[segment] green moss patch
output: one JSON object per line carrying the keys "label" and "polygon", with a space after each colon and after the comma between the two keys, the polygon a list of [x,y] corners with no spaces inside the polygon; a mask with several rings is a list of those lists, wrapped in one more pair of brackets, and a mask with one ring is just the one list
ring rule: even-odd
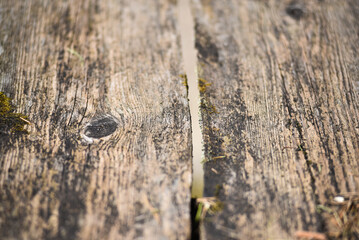
{"label": "green moss patch", "polygon": [[28,121],[28,117],[20,113],[16,113],[15,111],[15,107],[13,106],[11,102],[11,98],[7,97],[3,92],[0,92],[0,134],[10,135],[13,134],[28,134],[28,131],[24,128],[25,126],[26,125],[31,123]]}

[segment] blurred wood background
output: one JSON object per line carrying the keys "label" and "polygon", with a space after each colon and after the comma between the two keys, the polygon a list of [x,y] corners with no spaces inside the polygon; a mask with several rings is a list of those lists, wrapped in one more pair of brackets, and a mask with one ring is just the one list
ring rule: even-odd
{"label": "blurred wood background", "polygon": [[[178,0],[79,0],[50,1],[46,0],[0,0],[0,91],[10,97],[17,112],[26,115],[31,123],[25,127],[29,134],[0,132],[0,239],[189,239],[191,235],[191,214],[190,210],[192,169],[191,164],[192,145],[191,128],[187,90],[183,83],[184,70],[178,22]],[[196,42],[204,152],[205,189],[203,201],[215,199],[201,217],[200,239],[314,239],[359,239],[359,95],[359,0],[242,0],[191,0],[191,6],[194,17]]]}
{"label": "blurred wood background", "polygon": [[[359,77],[359,1],[324,0],[292,1],[235,1],[193,0],[196,25],[196,44],[199,62],[199,77],[212,84],[202,92],[202,111],[205,153],[205,196],[217,196],[223,204],[223,211],[206,215],[202,232],[203,239],[292,239],[298,230],[328,233],[328,237],[343,238],[353,230],[359,235],[358,191],[359,185],[359,104],[358,99]],[[335,218],[329,211],[339,211],[331,203],[337,195],[345,197],[345,203],[355,200],[354,207],[338,215],[341,220]],[[351,215],[345,223],[344,214]],[[351,239],[359,238],[354,232]]]}

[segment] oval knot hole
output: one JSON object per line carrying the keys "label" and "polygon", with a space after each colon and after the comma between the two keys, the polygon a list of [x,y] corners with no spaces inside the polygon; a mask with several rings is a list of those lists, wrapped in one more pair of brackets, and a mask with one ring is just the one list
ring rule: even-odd
{"label": "oval knot hole", "polygon": [[113,133],[117,128],[118,124],[114,117],[107,115],[103,116],[99,116],[94,118],[85,126],[84,133],[87,136],[93,138],[101,138],[109,135]]}
{"label": "oval knot hole", "polygon": [[287,14],[296,20],[300,20],[303,17],[304,13],[304,7],[300,4],[294,2],[290,4],[286,9]]}

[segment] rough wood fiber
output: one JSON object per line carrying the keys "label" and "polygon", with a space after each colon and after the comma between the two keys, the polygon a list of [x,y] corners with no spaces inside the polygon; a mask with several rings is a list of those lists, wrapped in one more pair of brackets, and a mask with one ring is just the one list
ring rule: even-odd
{"label": "rough wood fiber", "polygon": [[28,129],[31,134],[18,137],[1,135],[0,150],[0,233],[2,239],[186,239],[190,232],[191,140],[189,114],[186,91],[179,74],[183,73],[176,19],[177,11],[174,1],[91,0],[71,1],[21,0],[11,1],[1,0],[0,5],[0,90],[13,98],[17,111],[27,115],[32,123]]}
{"label": "rough wood fiber", "polygon": [[202,112],[205,149],[205,196],[217,195],[224,205],[223,210],[211,215],[207,214],[202,229],[202,239],[292,239],[297,230],[325,232],[340,231],[328,225],[331,220],[326,214],[317,211],[318,204],[326,206],[337,195],[359,193],[359,121],[358,117],[359,63],[358,55],[359,43],[359,1],[278,1],[195,0],[194,11],[196,18],[196,47],[198,51],[200,77],[211,83],[202,93]]}

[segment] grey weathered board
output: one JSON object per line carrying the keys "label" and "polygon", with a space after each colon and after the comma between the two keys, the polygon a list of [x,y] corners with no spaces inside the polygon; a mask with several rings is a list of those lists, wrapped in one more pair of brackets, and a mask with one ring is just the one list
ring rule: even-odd
{"label": "grey weathered board", "polygon": [[0,146],[0,239],[175,239],[186,239],[190,233],[191,143],[189,110],[186,90],[179,75],[183,73],[181,50],[179,41],[176,1],[160,0],[156,1],[138,0],[74,0],[58,1],[36,0],[0,0],[0,90],[12,98],[17,111],[27,115],[32,124],[27,127],[29,134],[18,137],[1,134]]}
{"label": "grey weathered board", "polygon": [[359,193],[359,110],[358,94],[359,88],[359,1],[330,0],[326,1],[236,0],[194,0],[193,8],[196,20],[196,47],[198,51],[200,77],[213,84],[202,93],[202,113],[205,148],[205,196],[217,196],[223,204],[223,210],[211,215],[207,214],[201,231],[202,239],[292,239],[297,231],[303,230],[324,233],[338,230],[328,226],[330,221],[325,213],[318,211],[318,205],[327,206],[334,196]]}

